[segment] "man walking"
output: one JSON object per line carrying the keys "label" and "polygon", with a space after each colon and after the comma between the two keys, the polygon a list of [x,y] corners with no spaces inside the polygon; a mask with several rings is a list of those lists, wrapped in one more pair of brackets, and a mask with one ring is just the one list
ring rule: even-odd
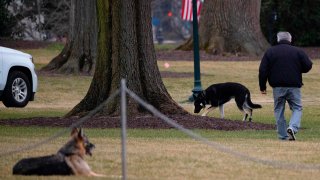
{"label": "man walking", "polygon": [[[308,56],[300,49],[291,45],[292,38],[290,32],[277,32],[277,40],[278,44],[268,49],[262,59],[259,69],[259,84],[261,93],[266,95],[266,82],[268,81],[270,86],[273,88],[274,106],[274,114],[276,121],[278,137],[283,140],[289,139],[290,140],[295,140],[295,134],[299,131],[302,113],[301,93],[300,89],[303,85],[302,80],[302,73],[306,73],[312,69],[312,63]],[[292,112],[288,127],[284,115],[286,102],[287,101]]]}

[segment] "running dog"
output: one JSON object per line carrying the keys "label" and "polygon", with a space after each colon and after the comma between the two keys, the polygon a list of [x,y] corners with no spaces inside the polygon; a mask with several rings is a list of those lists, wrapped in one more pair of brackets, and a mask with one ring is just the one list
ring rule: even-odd
{"label": "running dog", "polygon": [[21,160],[14,165],[13,170],[13,175],[72,175],[95,176],[105,176],[92,171],[87,163],[84,159],[84,155],[88,155],[92,156],[92,151],[95,147],[94,144],[90,143],[88,139],[84,134],[82,129],[78,130],[77,128],[74,128],[71,133],[71,139],[59,150],[57,154],[47,156],[30,158],[26,158]]}
{"label": "running dog", "polygon": [[207,103],[208,104],[212,105],[204,111],[203,115],[201,116],[205,116],[211,111],[217,107],[219,107],[220,113],[221,118],[224,118],[224,104],[234,98],[238,108],[244,113],[243,121],[246,121],[249,114],[249,121],[252,121],[252,110],[258,108],[262,108],[262,106],[258,104],[253,104],[250,97],[250,93],[248,89],[244,85],[237,83],[231,82],[227,82],[223,83],[214,84],[210,86],[206,89],[198,94],[194,95],[194,107],[195,105],[194,113],[199,113],[203,109],[205,109]]}

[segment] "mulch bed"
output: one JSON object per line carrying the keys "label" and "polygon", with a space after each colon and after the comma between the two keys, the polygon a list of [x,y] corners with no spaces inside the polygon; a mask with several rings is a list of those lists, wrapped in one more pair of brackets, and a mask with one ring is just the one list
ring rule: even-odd
{"label": "mulch bed", "polygon": [[[188,129],[211,129],[228,131],[245,130],[251,129],[254,130],[274,130],[275,126],[270,124],[266,124],[253,122],[245,122],[238,120],[219,119],[219,118],[197,116],[193,115],[171,115],[170,118],[175,122]],[[79,118],[73,118],[51,117],[35,117],[37,118],[16,119],[0,120],[0,125],[17,126],[59,127],[68,127],[79,120]],[[162,120],[158,118],[154,117],[150,115],[145,115],[132,118],[128,117],[127,122],[127,128],[152,129],[167,129],[174,128]],[[121,128],[121,122],[120,117],[104,117],[93,117],[84,122],[80,127],[91,128]]]}

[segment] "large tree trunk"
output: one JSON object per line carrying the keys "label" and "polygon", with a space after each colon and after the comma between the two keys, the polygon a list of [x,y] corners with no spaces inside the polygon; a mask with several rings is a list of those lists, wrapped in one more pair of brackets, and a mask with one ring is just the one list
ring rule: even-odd
{"label": "large tree trunk", "polygon": [[60,73],[67,73],[65,74],[75,73],[75,74],[84,72],[85,73],[91,73],[94,68],[96,55],[97,37],[96,7],[96,1],[80,0],[71,0],[70,17],[70,28],[67,42],[64,48],[60,54],[56,57],[47,65],[41,70],[46,71],[52,71]]}
{"label": "large tree trunk", "polygon": [[[177,113],[187,113],[177,103],[172,100],[163,83],[161,77],[157,64],[153,42],[151,23],[151,13],[150,0],[122,0],[112,1],[98,0],[97,4],[99,33],[98,34],[98,45],[97,64],[92,82],[87,94],[83,100],[67,114],[67,116],[82,115],[96,107],[120,87],[120,79],[125,78],[127,83],[127,87],[161,111],[166,114]],[[112,102],[105,107],[99,114],[102,115],[118,115],[120,109],[119,98],[115,98]],[[134,115],[143,111],[136,102],[129,98],[128,101],[128,110],[130,115]]]}
{"label": "large tree trunk", "polygon": [[[256,55],[262,55],[269,45],[266,40],[261,31],[260,24],[260,12],[261,0],[206,0],[204,3],[199,24],[199,37],[200,49],[204,50],[208,53],[215,54],[222,54],[226,53]],[[186,50],[191,50],[193,46],[193,41],[191,37],[186,43],[179,47],[179,49]]]}

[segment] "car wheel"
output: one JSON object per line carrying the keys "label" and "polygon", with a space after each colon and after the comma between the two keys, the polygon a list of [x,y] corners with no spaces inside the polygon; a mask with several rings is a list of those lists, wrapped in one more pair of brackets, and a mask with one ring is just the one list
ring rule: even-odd
{"label": "car wheel", "polygon": [[31,92],[31,87],[30,82],[28,78],[23,72],[17,71],[13,71],[13,72],[9,74],[5,89],[4,90],[3,104],[7,107],[25,107],[28,103],[30,98]]}

